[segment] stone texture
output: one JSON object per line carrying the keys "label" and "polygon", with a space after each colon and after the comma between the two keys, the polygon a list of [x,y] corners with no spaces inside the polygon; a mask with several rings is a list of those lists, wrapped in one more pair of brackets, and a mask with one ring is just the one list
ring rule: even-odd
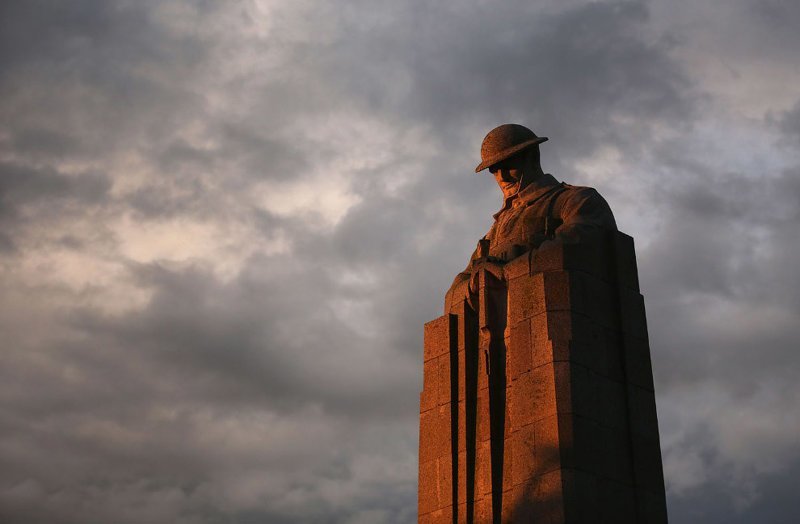
{"label": "stone texture", "polygon": [[448,314],[426,324],[423,363],[423,389],[420,395],[420,453],[419,522],[526,523],[667,523],[666,504],[644,302],[639,292],[632,238],[616,232],[600,240],[578,244],[548,244],[512,260],[503,267],[504,279],[480,276],[480,288],[472,301],[451,302]]}

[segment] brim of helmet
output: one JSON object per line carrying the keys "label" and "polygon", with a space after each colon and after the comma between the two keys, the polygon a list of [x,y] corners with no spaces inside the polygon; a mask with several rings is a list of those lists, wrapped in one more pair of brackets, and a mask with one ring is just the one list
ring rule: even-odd
{"label": "brim of helmet", "polygon": [[548,140],[548,137],[536,137],[536,138],[526,141],[504,150],[488,159],[481,162],[475,169],[475,173],[478,173],[489,167],[510,157],[533,145],[537,145]]}

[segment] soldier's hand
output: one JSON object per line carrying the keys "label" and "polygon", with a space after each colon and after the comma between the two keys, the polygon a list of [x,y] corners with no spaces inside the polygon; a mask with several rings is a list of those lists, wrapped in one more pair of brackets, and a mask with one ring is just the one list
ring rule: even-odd
{"label": "soldier's hand", "polygon": [[490,273],[496,278],[500,280],[504,279],[504,272],[503,265],[499,259],[492,257],[486,257],[488,258],[476,260],[472,265],[469,288],[472,293],[477,292],[479,285],[479,275],[482,270],[484,270]]}

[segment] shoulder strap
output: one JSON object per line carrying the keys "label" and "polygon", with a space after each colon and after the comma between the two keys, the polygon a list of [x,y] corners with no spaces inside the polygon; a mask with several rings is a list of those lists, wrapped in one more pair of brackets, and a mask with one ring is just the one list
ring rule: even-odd
{"label": "shoulder strap", "polygon": [[555,228],[554,226],[555,218],[553,215],[555,204],[558,198],[567,188],[565,183],[561,182],[557,189],[556,189],[550,193],[550,199],[548,203],[547,212],[545,216],[545,229],[544,233],[547,238],[553,238]]}

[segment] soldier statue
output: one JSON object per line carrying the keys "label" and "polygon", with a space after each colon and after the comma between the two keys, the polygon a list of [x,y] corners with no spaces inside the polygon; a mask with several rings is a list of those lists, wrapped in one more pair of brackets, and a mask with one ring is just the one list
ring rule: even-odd
{"label": "soldier statue", "polygon": [[552,175],[543,172],[540,162],[539,144],[547,141],[548,137],[539,137],[526,127],[516,124],[504,124],[490,131],[484,139],[481,148],[481,161],[475,170],[476,174],[488,168],[494,176],[503,195],[503,206],[494,216],[495,221],[487,233],[480,241],[465,270],[457,275],[446,296],[445,311],[456,301],[466,298],[475,290],[477,269],[487,269],[499,277],[502,264],[547,242],[577,242],[603,230],[617,230],[616,223],[610,207],[600,194],[592,188],[559,183]]}

